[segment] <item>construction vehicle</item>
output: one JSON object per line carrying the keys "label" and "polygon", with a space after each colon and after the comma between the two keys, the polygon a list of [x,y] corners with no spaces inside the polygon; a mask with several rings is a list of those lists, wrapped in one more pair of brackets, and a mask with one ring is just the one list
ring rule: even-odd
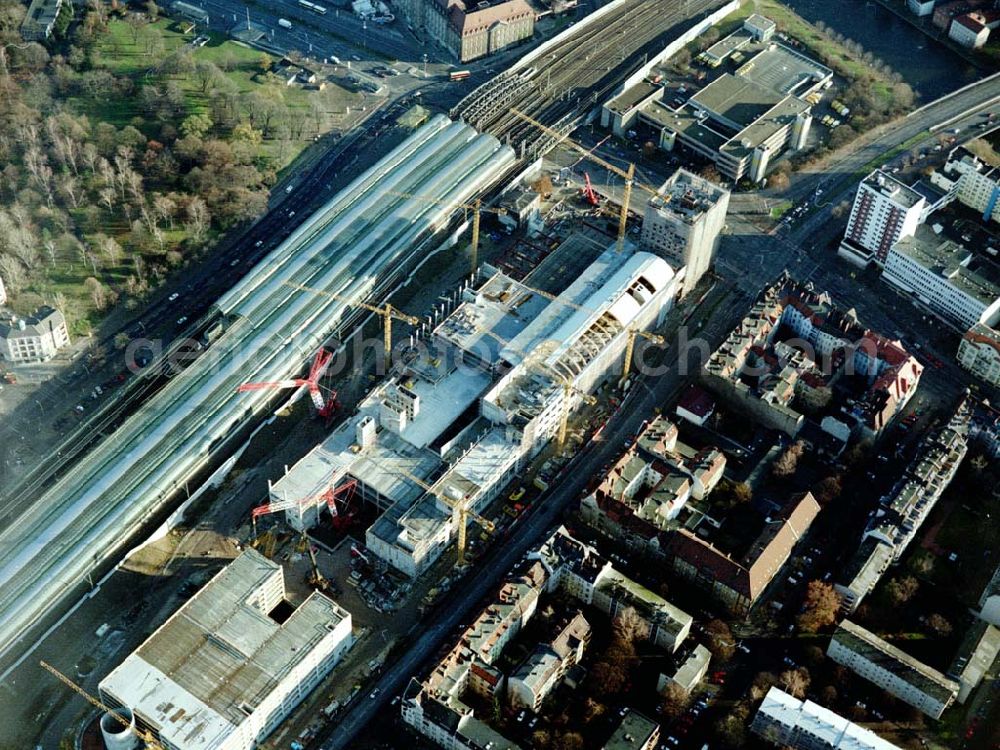
{"label": "construction vehicle", "polygon": [[483,208],[481,202],[478,198],[471,204],[444,201],[430,196],[390,191],[386,191],[391,194],[402,197],[454,208],[460,208],[473,212],[473,224],[470,250],[471,260],[471,273],[475,273],[478,267],[478,251],[480,235],[480,218],[483,211],[500,216],[507,215],[507,210],[503,208]]}
{"label": "construction vehicle", "polygon": [[667,342],[663,336],[639,329],[628,329],[628,337],[623,366],[623,370],[621,382],[624,385],[630,373],[636,337],[640,336],[655,344],[662,345]]}
{"label": "construction vehicle", "polygon": [[331,390],[329,396],[324,399],[319,382],[329,366],[333,358],[333,354],[324,349],[320,349],[316,355],[307,378],[300,378],[281,381],[244,383],[236,389],[239,393],[270,389],[295,389],[305,387],[308,392],[317,411],[319,417],[329,420],[339,407],[336,391]]}
{"label": "construction vehicle", "polygon": [[600,198],[594,189],[588,172],[584,172],[585,183],[584,187],[581,191],[581,194],[585,201],[590,205],[596,207],[600,205]]}
{"label": "construction vehicle", "polygon": [[341,295],[323,290],[289,282],[285,282],[286,285],[299,290],[331,298],[380,315],[383,319],[384,353],[387,363],[391,360],[392,344],[392,320],[399,320],[414,326],[421,324],[421,319],[397,310],[387,303],[382,307],[378,307]]}
{"label": "construction vehicle", "polygon": [[465,556],[467,541],[467,526],[469,518],[474,521],[489,533],[494,533],[496,528],[492,521],[481,516],[470,510],[468,506],[469,498],[465,497],[460,499],[452,498],[401,467],[391,467],[383,466],[381,467],[407,479],[436,497],[455,512],[455,517],[457,524],[457,565],[461,567],[466,563]]}
{"label": "construction vehicle", "polygon": [[[633,186],[638,187],[653,196],[660,198],[664,203],[669,200],[669,196],[663,195],[657,188],[635,181],[635,163],[630,163],[628,169],[624,170],[608,162],[572,140],[566,135],[513,108],[511,113],[555,139],[556,144],[565,143],[590,160],[624,179],[624,190],[619,217],[619,225],[617,241],[617,249],[619,253],[623,251],[626,232],[629,207]],[[589,176],[586,184],[590,186]]]}
{"label": "construction vehicle", "polygon": [[40,661],[41,666],[66,686],[85,699],[89,703],[103,712],[112,716],[121,723],[124,728],[132,732],[144,745],[149,750],[164,750],[163,746],[159,744],[150,732],[141,730],[128,721],[115,710],[93,696],[53,666],[44,661]]}

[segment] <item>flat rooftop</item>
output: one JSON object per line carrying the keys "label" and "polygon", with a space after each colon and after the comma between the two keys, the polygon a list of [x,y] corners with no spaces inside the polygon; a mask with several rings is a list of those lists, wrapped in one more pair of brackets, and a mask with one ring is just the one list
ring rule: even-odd
{"label": "flat rooftop", "polygon": [[693,109],[702,109],[744,127],[761,117],[781,101],[783,97],[779,94],[752,81],[727,73],[725,73],[691,97],[687,105]]}
{"label": "flat rooftop", "polygon": [[799,95],[815,84],[832,77],[832,70],[794,49],[775,42],[769,42],[755,55],[737,70],[737,75],[780,95]]}
{"label": "flat rooftop", "polygon": [[888,173],[881,170],[875,170],[863,179],[862,184],[905,208],[910,208],[918,203],[923,197],[920,193]]}
{"label": "flat rooftop", "polygon": [[997,278],[997,271],[984,258],[978,258],[967,248],[949,239],[942,239],[925,226],[921,226],[913,237],[902,239],[893,246],[893,251],[898,252],[938,275],[963,292],[986,306],[990,305],[1000,297],[1000,285]]}
{"label": "flat rooftop", "polygon": [[735,51],[742,49],[753,41],[753,36],[747,31],[741,28],[732,33],[709,47],[704,53],[709,57],[723,62],[727,58]]}
{"label": "flat rooftop", "polygon": [[782,128],[786,127],[792,124],[798,115],[809,110],[809,104],[793,96],[787,96],[732,138],[723,148],[725,152],[735,155],[742,156],[747,154]]}
{"label": "flat rooftop", "polygon": [[649,98],[655,95],[663,89],[659,84],[654,84],[645,78],[643,81],[629,88],[619,95],[611,100],[606,106],[612,111],[619,113],[626,113]]}
{"label": "flat rooftop", "polygon": [[729,139],[729,136],[713,129],[705,118],[699,117],[686,106],[675,110],[660,102],[653,102],[643,111],[643,115],[661,127],[668,127],[674,131],[700,143],[712,151],[717,151],[723,147]]}
{"label": "flat rooftop", "polygon": [[634,750],[638,747],[643,747],[658,731],[658,724],[635,710],[628,709],[615,731],[604,745],[602,750]]}
{"label": "flat rooftop", "polygon": [[[684,169],[677,169],[673,175],[660,187],[659,194],[650,198],[649,202],[650,206],[665,214],[669,214],[690,223],[715,206],[728,193],[723,188]],[[669,198],[665,203],[664,198]]]}
{"label": "flat rooftop", "polygon": [[460,305],[435,329],[435,335],[463,350],[473,353],[485,361],[495,365],[500,359],[501,340],[510,341],[523,331],[549,304],[549,300],[501,272],[497,272],[477,290],[464,290]]}
{"label": "flat rooftop", "polygon": [[192,750],[216,748],[280,683],[294,667],[309,659],[313,648],[350,614],[320,592],[314,592],[281,624],[261,609],[262,591],[273,586],[275,578],[282,578],[281,566],[248,549],[222,570],[101,682],[101,688],[132,708],[136,715],[157,728],[163,741]]}

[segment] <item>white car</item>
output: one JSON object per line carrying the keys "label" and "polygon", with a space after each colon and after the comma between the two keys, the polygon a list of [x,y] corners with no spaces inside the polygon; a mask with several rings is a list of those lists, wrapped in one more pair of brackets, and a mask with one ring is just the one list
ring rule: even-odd
{"label": "white car", "polygon": [[177,321],[177,325],[179,326],[183,325],[187,322],[188,318],[187,316],[181,316]]}
{"label": "white car", "polygon": [[168,298],[168,301],[172,302],[177,300],[179,297],[179,293],[175,292],[176,293],[172,293]]}

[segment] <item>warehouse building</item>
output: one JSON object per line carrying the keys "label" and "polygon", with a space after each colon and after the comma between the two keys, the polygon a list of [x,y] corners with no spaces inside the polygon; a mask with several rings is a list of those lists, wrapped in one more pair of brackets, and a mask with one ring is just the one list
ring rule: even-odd
{"label": "warehouse building", "polygon": [[323,594],[315,591],[294,609],[286,598],[282,567],[249,549],[224,568],[99,684],[101,699],[108,707],[129,709],[140,731],[148,730],[165,750],[251,750],[259,745],[343,657],[353,643],[351,614]]}

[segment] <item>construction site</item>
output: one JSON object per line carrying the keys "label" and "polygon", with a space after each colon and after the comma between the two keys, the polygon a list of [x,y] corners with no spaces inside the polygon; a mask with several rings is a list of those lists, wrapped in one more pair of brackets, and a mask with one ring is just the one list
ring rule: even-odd
{"label": "construction site", "polygon": [[[253,747],[268,738],[302,747],[359,692],[359,687],[445,591],[454,586],[485,549],[513,532],[519,514],[558,474],[573,446],[594,437],[628,385],[637,340],[663,343],[657,333],[681,292],[685,271],[628,240],[631,194],[656,199],[660,189],[636,181],[634,167],[620,168],[566,139],[567,120],[534,106],[526,89],[520,102],[506,99],[509,123],[458,122],[438,114],[306,220],[214,306],[199,356],[181,366],[171,362],[168,383],[101,443],[20,510],[20,517],[0,533],[0,654],[9,676],[66,618],[49,627],[76,596],[86,595],[69,613],[115,588],[116,563],[137,534],[167,520],[156,534],[175,546],[163,570],[182,557],[208,556],[207,565],[184,568],[189,578],[153,607],[167,619],[144,643],[124,630],[147,609],[148,601],[98,627],[97,663],[109,661],[126,645],[136,649],[93,690],[76,684],[102,676],[80,666],[72,678],[53,666],[49,672],[105,712],[99,726],[107,747]],[[299,402],[331,428],[327,436],[279,472],[267,461],[234,481],[243,451],[280,414],[303,413]],[[590,188],[581,194],[569,184],[543,195],[532,186],[554,169],[540,157],[556,145],[576,151],[622,179],[625,197],[613,206]],[[470,273],[428,307],[388,302],[436,252],[456,245],[470,229]],[[343,405],[328,374],[355,334],[378,325],[384,369],[371,376],[362,396]],[[173,540],[177,498],[195,499],[208,487],[214,504],[198,527]],[[290,661],[281,646],[316,628],[329,632]],[[215,671],[228,684],[249,686],[223,695],[197,676]],[[496,256],[480,263],[480,232],[491,232]],[[458,109],[464,116],[475,101],[499,100],[484,89]],[[617,81],[599,75],[592,84],[603,96]],[[554,42],[580,44],[590,25]],[[582,112],[579,100],[559,99],[566,114]],[[616,12],[634,26],[637,16],[614,2]],[[266,499],[248,488],[265,480]],[[509,241],[492,234],[506,225]],[[309,706],[288,719],[302,700]],[[680,12],[670,25],[692,18]]]}

